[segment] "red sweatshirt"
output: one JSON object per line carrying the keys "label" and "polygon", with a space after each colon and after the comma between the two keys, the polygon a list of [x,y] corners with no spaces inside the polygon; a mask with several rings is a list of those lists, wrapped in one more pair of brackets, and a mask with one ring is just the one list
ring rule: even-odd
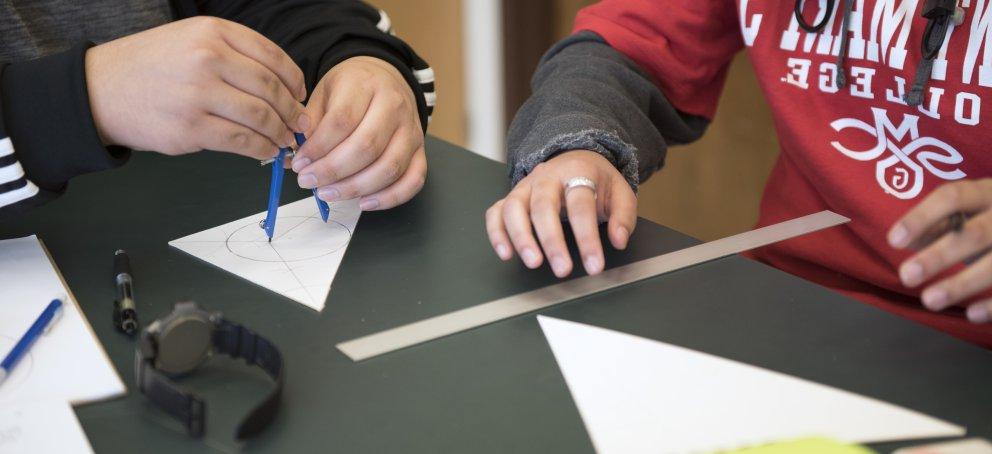
{"label": "red sweatshirt", "polygon": [[[712,119],[730,61],[741,48],[747,51],[773,115],[782,150],[765,188],[758,225],[766,225],[827,209],[852,218],[848,225],[770,246],[754,253],[755,258],[799,276],[833,288],[865,302],[987,347],[992,347],[992,325],[969,324],[958,307],[941,313],[928,312],[919,301],[920,288],[904,288],[897,276],[898,265],[910,255],[887,246],[886,233],[893,223],[934,189],[953,180],[986,178],[992,169],[992,155],[985,149],[992,136],[982,131],[981,120],[992,121],[992,101],[982,102],[992,86],[992,0],[958,0],[967,14],[962,25],[951,28],[934,64],[921,106],[909,106],[901,99],[913,83],[921,56],[920,44],[927,21],[919,15],[925,0],[854,0],[847,37],[850,48],[845,66],[848,86],[837,88],[837,57],[841,43],[844,0],[840,0],[822,33],[806,33],[793,16],[793,0],[605,0],[580,12],[574,29],[594,31],[650,74],[672,105],[684,112]],[[822,2],[807,1],[805,18],[811,24],[823,14]]]}

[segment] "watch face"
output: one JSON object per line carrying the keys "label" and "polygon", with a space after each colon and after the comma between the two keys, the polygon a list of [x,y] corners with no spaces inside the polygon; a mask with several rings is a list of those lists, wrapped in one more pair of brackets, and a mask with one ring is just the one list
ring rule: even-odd
{"label": "watch face", "polygon": [[158,339],[157,354],[155,360],[157,369],[172,375],[182,374],[192,371],[207,358],[212,345],[211,338],[213,326],[207,319],[196,314],[178,316],[164,325]]}

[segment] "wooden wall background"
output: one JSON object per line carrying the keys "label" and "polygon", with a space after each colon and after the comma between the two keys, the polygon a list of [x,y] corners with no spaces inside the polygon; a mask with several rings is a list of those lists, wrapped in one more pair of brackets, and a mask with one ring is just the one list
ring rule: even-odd
{"label": "wooden wall background", "polygon": [[[749,62],[742,54],[733,63],[715,120],[702,140],[696,143],[671,149],[664,169],[640,187],[639,215],[703,239],[712,239],[752,228],[757,218],[757,210],[764,183],[777,155],[778,147],[768,107],[760,93]],[[461,0],[372,0],[375,4],[389,12],[398,34],[409,42],[435,67],[440,100],[430,130],[431,134],[458,144],[465,144],[465,99],[461,35]],[[575,14],[581,7],[595,2],[588,0],[503,0],[505,12],[522,11],[529,19],[504,18],[504,30],[535,38],[510,40],[507,45],[534,47],[507,53],[517,59],[508,63],[507,84],[528,80],[537,59],[549,43],[568,35]],[[526,87],[507,87],[507,107],[512,113],[526,95]],[[542,15],[549,17],[543,29],[531,18]]]}
{"label": "wooden wall background", "polygon": [[435,72],[438,99],[428,133],[462,146],[466,145],[466,104],[464,84],[462,34],[462,0],[371,0],[370,3],[387,12],[392,21],[395,33],[411,44],[422,57],[430,63]]}

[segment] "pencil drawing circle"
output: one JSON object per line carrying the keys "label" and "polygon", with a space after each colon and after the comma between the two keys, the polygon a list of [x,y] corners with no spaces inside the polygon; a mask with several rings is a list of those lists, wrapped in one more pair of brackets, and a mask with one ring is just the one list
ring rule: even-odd
{"label": "pencil drawing circle", "polygon": [[276,228],[271,243],[257,223],[252,222],[236,230],[226,239],[225,244],[228,251],[241,258],[252,261],[282,263],[305,261],[332,254],[346,247],[351,237],[351,231],[341,223],[331,220],[325,223],[317,217],[287,216],[277,218]]}
{"label": "pencil drawing circle", "polygon": [[[0,386],[0,396],[4,393],[12,392],[25,382],[33,369],[33,356],[30,349],[13,369],[12,373],[3,381],[3,386]],[[12,350],[18,339],[18,338],[0,333],[0,355],[5,355]]]}

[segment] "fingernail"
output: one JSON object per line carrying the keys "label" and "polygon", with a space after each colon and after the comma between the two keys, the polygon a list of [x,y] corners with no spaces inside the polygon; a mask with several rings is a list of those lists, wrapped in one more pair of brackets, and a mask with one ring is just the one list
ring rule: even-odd
{"label": "fingernail", "polygon": [[377,199],[372,198],[370,199],[365,199],[360,202],[360,210],[365,211],[373,210],[379,207],[379,203]]}
{"label": "fingernail", "polygon": [[553,271],[556,276],[560,277],[564,277],[567,273],[567,265],[563,257],[559,256],[555,256],[550,258],[551,266]]}
{"label": "fingernail", "polygon": [[[323,188],[318,191],[318,197],[323,200],[327,202],[332,202],[336,201],[340,199],[340,194],[338,190],[334,188]],[[360,208],[364,210],[365,208],[360,205]]]}
{"label": "fingernail", "polygon": [[966,311],[967,317],[971,322],[976,323],[984,323],[988,322],[990,318],[988,308],[984,304],[980,303],[976,303],[968,307]]}
{"label": "fingernail", "polygon": [[309,173],[298,176],[298,185],[302,188],[311,189],[317,186],[317,178],[312,174]]}
{"label": "fingernail", "polygon": [[310,120],[307,114],[302,112],[298,117],[296,123],[298,132],[308,132],[310,127]]}
{"label": "fingernail", "polygon": [[288,132],[282,144],[283,148],[287,148],[292,149],[295,144],[295,138],[292,132]]}
{"label": "fingernail", "polygon": [[585,267],[588,274],[596,274],[602,271],[602,261],[598,257],[594,256],[587,256],[584,261]]}
{"label": "fingernail", "polygon": [[929,309],[935,311],[941,310],[946,306],[948,299],[948,294],[946,290],[938,288],[929,288],[922,293],[921,298],[924,305]]}
{"label": "fingernail", "polygon": [[911,287],[918,285],[922,279],[923,269],[919,263],[914,260],[903,265],[900,270],[900,277],[904,284],[905,285]]}
{"label": "fingernail", "polygon": [[621,226],[617,228],[618,235],[620,236],[621,242],[620,248],[622,249],[626,247],[628,243],[630,233],[626,228]]}
{"label": "fingernail", "polygon": [[297,155],[292,162],[292,167],[293,171],[298,173],[306,167],[311,164],[311,160],[306,157],[301,155]]}
{"label": "fingernail", "polygon": [[897,248],[901,248],[907,246],[909,233],[907,229],[900,223],[893,227],[889,234],[888,239],[891,246]]}
{"label": "fingernail", "polygon": [[525,248],[521,253],[521,257],[526,265],[530,268],[535,268],[538,264],[538,257],[535,251],[529,248]]}
{"label": "fingernail", "polygon": [[496,247],[496,251],[498,256],[503,260],[506,260],[510,258],[509,255],[509,250],[506,245],[502,244],[498,244]]}

